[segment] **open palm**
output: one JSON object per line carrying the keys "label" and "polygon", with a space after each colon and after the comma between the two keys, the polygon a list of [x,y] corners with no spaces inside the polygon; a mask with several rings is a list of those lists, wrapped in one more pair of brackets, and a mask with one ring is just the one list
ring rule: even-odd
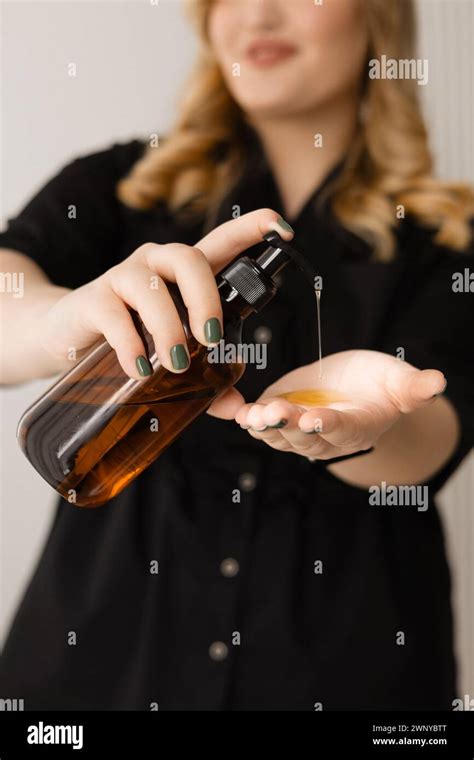
{"label": "open palm", "polygon": [[[447,381],[439,370],[420,370],[388,354],[365,350],[351,350],[331,355],[322,360],[322,380],[318,362],[303,366],[285,375],[269,387],[255,403],[237,403],[237,397],[233,397],[234,419],[254,437],[261,439],[273,448],[300,454],[313,458],[327,459],[367,449],[405,413],[409,413],[429,403],[444,390]],[[329,393],[329,405],[314,406],[304,402],[293,403],[279,395],[309,389]]]}

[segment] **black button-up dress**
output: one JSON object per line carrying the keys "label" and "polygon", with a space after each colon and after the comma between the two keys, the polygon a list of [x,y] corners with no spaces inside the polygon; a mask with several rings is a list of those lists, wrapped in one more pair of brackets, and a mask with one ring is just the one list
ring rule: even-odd
{"label": "black button-up dress", "polygon": [[[453,293],[452,274],[473,265],[473,253],[459,254],[434,245],[430,232],[405,219],[399,229],[396,260],[388,264],[371,261],[367,246],[336,224],[323,197],[337,166],[291,221],[295,229],[294,245],[314,263],[323,278],[322,318],[324,355],[352,348],[369,348],[395,355],[402,347],[407,361],[421,368],[440,368],[448,378],[447,394],[459,413],[464,435],[451,461],[429,481],[429,509],[370,505],[367,490],[343,483],[318,462],[275,450],[252,438],[235,423],[202,415],[157,461],[116,498],[96,510],[82,509],[60,500],[44,551],[19,607],[4,649],[0,673],[0,694],[25,698],[25,709],[293,710],[450,708],[456,689],[449,573],[435,495],[472,446],[474,397],[472,339],[474,325],[472,293]],[[0,234],[0,246],[13,248],[34,258],[56,284],[78,288],[127,256],[146,241],[197,243],[203,230],[178,223],[161,204],[145,213],[123,207],[114,196],[114,185],[142,154],[145,143],[136,139],[74,160],[50,180]],[[267,368],[249,365],[237,388],[251,401],[285,373],[316,358],[315,298],[300,273],[288,267],[282,275],[283,285],[274,300],[245,323],[243,342],[266,341]],[[243,177],[223,202],[216,224],[230,219],[237,204],[241,213],[265,206],[284,212],[275,180],[262,154],[254,155],[249,144],[249,161]],[[76,205],[77,219],[67,218],[70,204]]]}

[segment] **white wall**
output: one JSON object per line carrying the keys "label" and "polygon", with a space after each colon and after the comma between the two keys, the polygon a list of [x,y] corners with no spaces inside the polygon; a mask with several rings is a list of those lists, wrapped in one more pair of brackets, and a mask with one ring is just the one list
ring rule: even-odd
{"label": "white wall", "polygon": [[[34,2],[3,2],[1,39],[3,60],[1,114],[2,140],[2,227],[6,218],[15,214],[32,194],[65,163],[78,155],[101,149],[115,142],[166,131],[171,122],[180,84],[184,79],[194,57],[196,42],[193,32],[185,21],[181,2],[177,0],[159,0],[158,6],[143,0],[116,1]],[[21,413],[51,381],[44,381],[0,390],[1,429],[0,476],[0,634],[4,636],[21,593],[32,571],[47,534],[55,500],[54,493],[33,470],[16,445],[15,430]],[[77,78],[67,76],[67,65],[73,61],[77,67]]]}
{"label": "white wall", "polygon": [[[181,0],[118,2],[114,0],[70,2],[6,2],[2,3],[3,90],[1,103],[3,220],[15,214],[30,196],[68,160],[119,141],[168,129],[180,86],[193,59],[197,43],[183,18]],[[423,90],[441,175],[468,179],[474,177],[473,124],[473,72],[471,42],[474,35],[472,0],[420,0],[421,34],[420,56],[429,59],[429,84]],[[0,599],[0,634],[4,637],[16,605],[35,564],[49,528],[54,500],[51,491],[21,455],[15,441],[15,427],[22,412],[48,383],[38,382],[22,387],[0,391],[1,424]],[[474,465],[472,458],[445,487],[443,506],[455,583],[458,649],[462,673],[461,693],[474,693],[474,606],[472,602],[474,570],[470,552],[474,541],[473,499],[474,489]],[[67,65],[73,61],[77,66],[77,78],[67,77]]]}
{"label": "white wall", "polygon": [[[427,118],[432,128],[432,141],[439,173],[442,177],[474,181],[474,66],[472,44],[474,37],[474,5],[471,0],[418,0],[419,16],[419,56],[429,60],[429,83],[423,90]],[[457,623],[456,632],[458,661],[460,669],[459,693],[474,696],[474,564],[472,557],[472,548],[474,544],[474,457],[473,453],[447,484],[441,496],[442,506],[454,584],[454,606]],[[472,343],[472,336],[467,336],[467,341]]]}

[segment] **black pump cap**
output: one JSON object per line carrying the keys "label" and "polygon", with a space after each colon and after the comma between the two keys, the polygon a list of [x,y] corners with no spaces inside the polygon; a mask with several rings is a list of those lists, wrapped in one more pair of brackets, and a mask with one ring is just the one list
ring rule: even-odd
{"label": "black pump cap", "polygon": [[290,261],[294,261],[309,279],[314,287],[314,279],[317,275],[313,268],[299,252],[283,240],[277,232],[271,231],[264,235],[264,240],[270,244],[255,260],[243,255],[230,264],[220,275],[255,311],[259,311],[275,294],[277,287],[272,277],[281,271]]}
{"label": "black pump cap", "polygon": [[[254,260],[246,256],[241,256],[227,267],[220,275],[236,293],[240,295],[255,311],[259,311],[274,295],[277,288],[275,283],[264,271],[260,269]],[[273,248],[268,250],[273,252]]]}

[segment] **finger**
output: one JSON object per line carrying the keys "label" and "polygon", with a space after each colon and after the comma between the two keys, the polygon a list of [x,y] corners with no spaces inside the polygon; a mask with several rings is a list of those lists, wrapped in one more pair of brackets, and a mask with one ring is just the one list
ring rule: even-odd
{"label": "finger", "polygon": [[326,459],[335,456],[339,453],[333,444],[324,439],[319,433],[322,429],[322,424],[320,420],[315,420],[309,429],[304,430],[301,425],[301,420],[306,414],[306,410],[296,407],[296,412],[290,417],[288,426],[287,424],[279,431],[288,444],[299,453],[316,458]]}
{"label": "finger", "polygon": [[252,405],[247,414],[247,418],[246,423],[254,432],[259,432],[264,430],[267,428],[267,424],[264,418],[263,414],[265,410],[265,405],[258,403]]}
{"label": "finger", "polygon": [[[157,356],[161,364],[170,371],[177,373],[185,371],[189,367],[190,359],[184,330],[174,302],[164,281],[153,272],[145,267],[136,264],[128,267],[118,267],[114,270],[110,270],[110,282],[114,292],[131,307],[137,311],[147,330],[152,336]],[[158,277],[155,289],[150,286],[153,277]]]}
{"label": "finger", "polygon": [[261,410],[261,425],[279,429],[285,427],[297,424],[300,415],[304,412],[303,408],[286,400],[279,398],[274,399],[269,398],[261,400],[262,405]]}
{"label": "finger", "polygon": [[[307,434],[302,432],[296,424],[286,426],[280,430],[272,430],[269,428],[264,432],[254,435],[260,435],[264,441],[268,443],[274,448],[287,451],[292,451],[298,454],[317,459],[328,459],[340,454],[340,450],[315,433]],[[250,429],[248,433],[253,433]]]}
{"label": "finger", "polygon": [[250,410],[254,404],[250,403],[246,403],[238,410],[235,416],[235,421],[241,426],[245,428],[249,428],[251,426],[247,422],[248,414]]}
{"label": "finger", "polygon": [[239,411],[237,418],[243,419],[243,426],[247,428],[250,436],[264,442],[271,447],[283,451],[292,451],[292,446],[281,434],[282,429],[289,425],[296,425],[301,411],[297,406],[281,399],[262,399],[262,403],[247,405]]}
{"label": "finger", "polygon": [[189,321],[191,330],[197,341],[206,346],[218,343],[223,335],[223,329],[222,306],[216,280],[209,263],[203,252],[197,248],[178,243],[172,243],[164,245],[149,244],[145,247],[144,256],[145,263],[148,268],[159,275],[167,281],[176,283],[189,314]]}
{"label": "finger", "polygon": [[281,224],[278,220],[286,224],[278,213],[269,208],[261,208],[221,224],[196,243],[197,247],[202,251],[208,260],[214,272],[218,272],[228,263],[240,253],[250,247],[262,241],[263,235],[272,230],[277,231],[283,239],[288,241],[293,238],[294,232]]}
{"label": "finger", "polygon": [[322,439],[338,447],[357,450],[370,446],[375,422],[368,412],[346,410],[342,411],[325,408],[319,408],[307,412],[300,417],[299,426],[301,430],[309,433],[316,430]]}
{"label": "finger", "polygon": [[397,377],[393,376],[389,378],[387,383],[390,394],[400,410],[405,413],[411,412],[418,408],[434,401],[437,396],[443,392],[446,387],[447,382],[442,372],[435,370],[426,370],[410,369],[406,368],[405,372],[401,376]]}
{"label": "finger", "polygon": [[238,411],[245,403],[242,394],[234,388],[230,388],[215,400],[208,409],[207,413],[211,416],[223,419],[234,419],[234,418]]}
{"label": "finger", "polygon": [[[259,428],[276,425],[283,421],[287,422],[292,416],[296,408],[300,413],[305,410],[283,399],[277,399],[269,398],[267,399],[261,399],[257,404],[246,404],[240,408],[236,417],[238,424]],[[249,413],[253,409],[250,421],[249,418]]]}
{"label": "finger", "polygon": [[339,418],[335,410],[327,408],[313,408],[304,412],[301,416],[299,422],[299,427],[303,433],[309,433],[315,432],[324,436],[334,431],[339,423]]}
{"label": "finger", "polygon": [[342,452],[342,449],[327,441],[315,432],[308,433],[304,433],[297,428],[286,431],[282,431],[282,435],[297,453],[313,459],[319,459],[324,460],[339,456]]}
{"label": "finger", "polygon": [[134,325],[130,313],[121,299],[109,290],[106,290],[97,303],[97,307],[91,306],[87,313],[87,322],[90,328],[103,335],[111,347],[115,350],[119,363],[126,374],[133,379],[140,379],[151,374],[151,368],[147,360],[145,347]]}
{"label": "finger", "polygon": [[[272,437],[272,431],[277,430],[282,430],[296,426],[302,411],[298,406],[281,399],[270,400],[265,404],[255,404],[249,411],[247,417],[247,421],[253,432],[262,432],[263,437]],[[268,435],[266,436],[264,432],[268,431]]]}
{"label": "finger", "polygon": [[258,403],[248,406],[245,415],[245,422],[244,427],[248,428],[249,435],[263,441],[276,448],[291,451],[292,445],[283,434],[288,429],[297,429],[297,424],[302,411],[298,406],[281,399],[269,400],[265,403]]}
{"label": "finger", "polygon": [[279,430],[273,430],[269,428],[265,429],[265,432],[259,432],[249,427],[248,433],[251,437],[261,441],[273,448],[277,450],[289,452],[293,451],[291,444],[281,435]]}
{"label": "finger", "polygon": [[301,431],[298,424],[301,417],[305,412],[304,408],[281,399],[270,400],[265,404],[254,404],[249,407],[245,420],[252,425],[248,431],[251,436],[263,441],[273,448],[284,451],[289,451],[314,458],[326,459],[337,455],[337,449],[332,445],[317,435],[311,430],[312,436]]}

